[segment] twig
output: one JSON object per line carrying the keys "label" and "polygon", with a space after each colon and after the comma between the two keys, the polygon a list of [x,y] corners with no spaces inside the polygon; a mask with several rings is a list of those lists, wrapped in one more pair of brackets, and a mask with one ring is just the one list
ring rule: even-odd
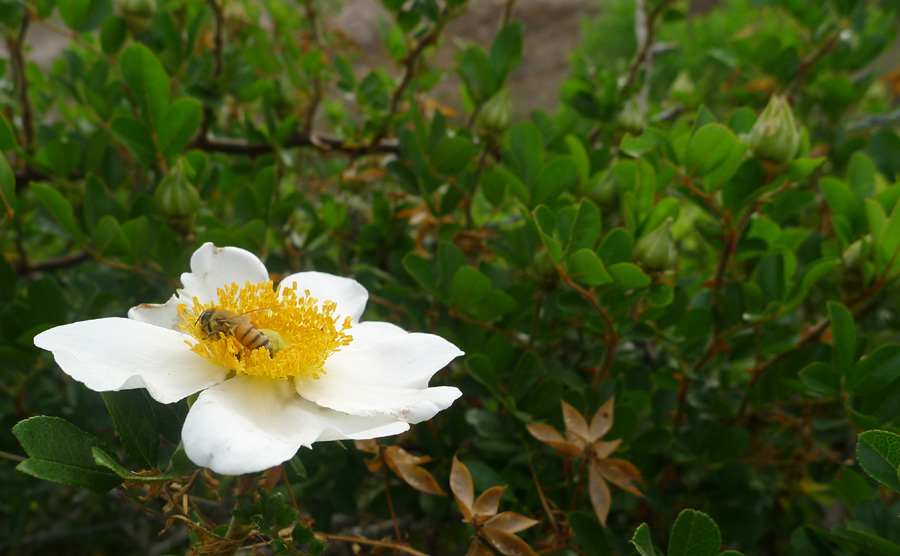
{"label": "twig", "polygon": [[392,94],[390,105],[383,124],[373,137],[370,143],[370,150],[377,149],[381,142],[385,138],[394,119],[404,92],[415,76],[417,63],[427,46],[434,44],[449,19],[449,13],[445,8],[432,28],[423,36],[419,40],[415,47],[407,56],[405,60],[403,78]]}
{"label": "twig", "polygon": [[[316,73],[312,79],[312,95],[309,106],[306,111],[306,122],[303,129],[306,133],[311,134],[313,125],[317,111],[323,96],[321,73]],[[320,21],[314,5],[314,0],[305,0],[305,9],[308,22],[311,28],[313,41],[319,51],[324,53],[324,48],[320,28]]]}
{"label": "twig", "polygon": [[[645,22],[643,26],[638,25],[636,32],[639,37],[638,51],[630,64],[627,75],[619,89],[623,93],[627,92],[634,83],[641,67],[647,59],[651,48],[655,40],[657,29],[657,20],[666,6],[667,1],[660,1],[653,11],[646,15]],[[638,5],[639,13],[645,13],[640,3]]]}
{"label": "twig", "polygon": [[[396,541],[401,542],[401,536],[399,528],[399,524],[394,509],[390,492],[388,466],[386,463],[382,465],[386,499],[393,523]],[[380,441],[376,440],[377,445],[383,461],[384,461],[384,453],[385,449]]]}
{"label": "twig", "polygon": [[33,262],[23,261],[13,267],[18,275],[23,275],[31,273],[52,270],[74,266],[82,262],[94,258],[86,249],[78,252]]}
{"label": "twig", "polygon": [[515,5],[517,0],[505,0],[504,6],[504,10],[502,18],[499,26],[501,29],[507,25],[510,22]]}
{"label": "twig", "polygon": [[416,556],[430,556],[427,554],[416,550],[405,544],[386,541],[371,540],[366,538],[316,532],[315,535],[317,539],[324,541],[339,541],[363,544],[391,549],[407,553]]}
{"label": "twig", "polygon": [[[282,145],[283,148],[312,146],[324,152],[336,151],[353,155],[358,155],[374,152],[400,154],[399,141],[392,139],[381,140],[378,144],[368,145],[355,144],[341,138],[324,136],[310,132],[297,132]],[[225,138],[213,139],[199,137],[188,146],[187,151],[194,148],[209,152],[217,152],[255,156],[268,154],[274,151],[273,146],[268,144],[250,144],[245,141]]]}
{"label": "twig", "polygon": [[[215,22],[214,27],[214,57],[215,63],[211,77],[215,86],[218,79],[224,74],[224,17],[222,8],[219,4],[218,0],[206,0],[213,14]],[[198,133],[198,137],[205,138],[209,132],[211,126],[213,117],[213,108],[207,105],[203,109],[202,125]]]}
{"label": "twig", "polygon": [[22,116],[24,140],[23,145],[26,151],[30,150],[34,142],[34,129],[32,108],[29,96],[29,86],[23,49],[30,20],[30,12],[26,12],[23,16],[22,21],[17,37],[7,41],[12,60],[12,67],[17,90],[22,108]]}

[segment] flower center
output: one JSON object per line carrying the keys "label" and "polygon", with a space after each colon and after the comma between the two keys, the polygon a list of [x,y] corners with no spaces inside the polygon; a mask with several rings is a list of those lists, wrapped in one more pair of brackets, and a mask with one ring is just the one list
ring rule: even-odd
{"label": "flower center", "polygon": [[179,326],[196,339],[195,343],[188,342],[193,351],[213,362],[227,367],[238,375],[242,374],[288,380],[301,377],[318,379],[325,372],[322,367],[329,356],[352,341],[352,336],[346,332],[351,326],[351,316],[339,324],[339,317],[333,314],[336,309],[336,302],[313,299],[307,289],[301,297],[295,290],[295,286],[274,291],[272,281],[255,284],[248,282],[241,288],[235,282],[217,290],[218,300],[214,303],[201,304],[195,296],[192,308],[182,302],[177,308],[183,321]]}

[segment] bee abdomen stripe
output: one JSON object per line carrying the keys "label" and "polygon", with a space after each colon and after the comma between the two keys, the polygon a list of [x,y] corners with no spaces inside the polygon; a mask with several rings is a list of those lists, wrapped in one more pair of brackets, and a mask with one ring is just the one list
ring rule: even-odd
{"label": "bee abdomen stripe", "polygon": [[235,336],[241,344],[250,349],[256,349],[266,345],[269,341],[267,337],[257,328],[250,326],[244,326],[235,330]]}

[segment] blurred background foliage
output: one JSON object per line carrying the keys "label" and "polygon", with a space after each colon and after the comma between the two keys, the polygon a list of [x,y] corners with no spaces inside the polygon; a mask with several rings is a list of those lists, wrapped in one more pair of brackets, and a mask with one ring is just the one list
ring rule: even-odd
{"label": "blurred background foliage", "polygon": [[[386,443],[435,460],[422,466],[447,493],[455,454],[468,470],[476,493],[507,484],[499,506],[538,521],[518,535],[540,554],[716,554],[729,549],[752,555],[900,554],[895,436],[873,436],[856,458],[857,434],[870,429],[896,430],[900,411],[900,357],[897,278],[900,273],[900,174],[898,12],[890,0],[797,0],[498,2],[468,6],[464,0],[392,0],[341,7],[315,0],[0,0],[0,28],[7,49],[0,66],[0,186],[4,213],[0,229],[0,415],[5,431],[32,415],[59,416],[110,445],[132,471],[141,469],[111,418],[117,395],[102,397],[66,377],[31,341],[36,333],[61,323],[124,314],[131,305],[168,299],[195,248],[206,241],[248,249],[263,258],[274,277],[311,269],[355,277],[372,294],[365,317],[443,335],[467,353],[433,381],[460,387],[465,395],[449,411]],[[452,497],[420,492],[428,481],[402,453],[367,445],[318,444],[262,479],[195,474],[177,462],[179,404],[159,429],[159,465],[193,478],[154,489],[131,483],[102,494],[31,477],[14,469],[26,454],[12,433],[0,435],[0,551],[11,554],[201,554],[236,498],[246,500],[239,519],[257,524],[257,553],[315,553],[306,525],[336,554],[350,554],[349,535],[397,541],[429,554],[463,554],[474,535],[481,554],[513,550],[491,541],[487,528],[464,523]],[[617,442],[612,460],[564,414],[562,401],[588,421],[611,398],[614,417],[601,442]],[[584,9],[579,38],[541,34],[559,12]],[[377,31],[377,48],[333,23],[353,10]],[[609,507],[597,503],[594,465],[616,467]],[[789,125],[757,118],[774,94],[794,108]],[[47,49],[27,41],[38,31],[62,44],[41,66],[30,57]],[[574,448],[544,445],[552,430],[567,431]],[[788,130],[761,140],[754,127]],[[360,543],[355,549],[374,554],[388,545]],[[548,61],[565,72],[542,75]]]}

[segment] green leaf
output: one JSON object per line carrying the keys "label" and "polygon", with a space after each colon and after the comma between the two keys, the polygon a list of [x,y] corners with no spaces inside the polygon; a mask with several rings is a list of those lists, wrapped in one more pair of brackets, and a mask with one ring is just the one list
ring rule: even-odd
{"label": "green leaf", "polygon": [[891,277],[900,272],[900,203],[897,203],[894,207],[889,218],[881,231],[876,244],[876,258],[878,268],[887,276]]}
{"label": "green leaf", "polygon": [[106,469],[95,465],[93,453],[94,448],[107,449],[100,440],[66,421],[57,417],[39,416],[23,420],[13,427],[13,432],[30,458],[17,465],[18,470],[38,478],[99,491],[106,491],[121,483],[121,479]]}
{"label": "green leaf", "polygon": [[657,556],[653,546],[649,528],[646,523],[642,523],[636,530],[630,541],[641,556]]}
{"label": "green leaf", "polygon": [[112,13],[112,4],[111,0],[57,0],[56,3],[59,9],[60,15],[67,26],[74,31],[82,32],[91,30],[102,24],[108,15]]}
{"label": "green leaf", "polygon": [[132,118],[125,116],[119,116],[114,119],[111,124],[111,131],[140,162],[145,166],[151,166],[155,163],[156,148],[151,135],[144,123]]}
{"label": "green leaf", "polygon": [[804,301],[811,286],[817,281],[830,273],[841,264],[840,260],[836,258],[830,258],[813,262],[805,267],[802,274],[799,279],[793,282],[785,298],[786,310],[791,310]]}
{"label": "green leaf", "polygon": [[590,286],[606,284],[614,280],[605,269],[603,263],[596,253],[590,249],[585,248],[577,251],[570,256],[567,263],[567,272],[570,278],[580,283]]}
{"label": "green leaf", "polygon": [[859,437],[857,447],[857,457],[864,471],[874,479],[889,487],[895,491],[900,492],[900,479],[898,479],[898,467],[900,467],[900,435],[887,431],[875,430],[862,433]]}
{"label": "green leaf", "polygon": [[445,137],[441,139],[431,153],[431,161],[438,173],[445,175],[455,175],[462,171],[472,160],[480,149],[468,138],[463,136],[456,136],[454,137]]}
{"label": "green leaf", "polygon": [[312,530],[305,526],[301,522],[295,525],[292,531],[292,541],[297,544],[305,544],[309,542],[314,539],[314,534]]}
{"label": "green leaf", "polygon": [[685,151],[684,158],[684,165],[688,174],[693,177],[701,177],[716,169],[728,159],[737,142],[737,138],[732,131],[722,124],[712,123],[704,126],[697,130],[691,138]]}
{"label": "green leaf", "polygon": [[31,184],[31,191],[48,210],[57,222],[79,243],[83,243],[83,235],[81,231],[74,220],[73,209],[69,201],[58,192],[50,186],[40,183],[32,183]]}
{"label": "green leaf", "polygon": [[572,159],[577,169],[581,190],[585,190],[589,187],[590,181],[590,160],[587,151],[581,141],[576,137],[572,135],[566,135],[565,141],[570,153]]}
{"label": "green leaf", "polygon": [[855,360],[857,333],[852,313],[843,305],[836,302],[828,302],[828,309],[830,317],[833,339],[834,365],[838,372],[843,376],[847,374]]}
{"label": "green leaf", "polygon": [[423,287],[434,295],[439,295],[433,267],[431,262],[414,253],[409,253],[403,258],[402,263],[405,270]]}
{"label": "green leaf", "polygon": [[784,258],[782,252],[776,251],[765,256],[760,263],[757,270],[757,280],[762,291],[768,301],[779,301],[783,299],[785,288],[785,272],[784,268],[785,264]]}
{"label": "green leaf", "polygon": [[860,205],[854,193],[842,182],[832,177],[826,177],[820,180],[819,184],[829,207],[834,214],[843,216],[852,222],[860,212]]}
{"label": "green leaf", "polygon": [[668,556],[714,556],[718,554],[721,544],[721,536],[717,525],[709,516],[702,512],[690,509],[686,509],[679,514],[673,527],[669,545]]}
{"label": "green leaf", "polygon": [[171,104],[165,114],[165,124],[158,132],[158,149],[167,158],[181,153],[199,127],[202,116],[202,105],[196,99],[188,98],[183,98]]}
{"label": "green leaf", "polygon": [[582,199],[578,206],[578,210],[571,228],[570,237],[566,248],[568,252],[573,252],[584,248],[593,249],[597,242],[602,232],[602,221],[599,208],[594,203],[587,199]]}
{"label": "green leaf", "polygon": [[607,271],[612,278],[615,285],[625,290],[631,290],[646,287],[651,283],[651,279],[637,266],[631,263],[623,262],[607,267]]}
{"label": "green leaf", "polygon": [[585,511],[575,511],[569,513],[567,517],[575,537],[581,545],[585,556],[613,556],[615,553],[607,536],[604,528],[593,514]]}
{"label": "green leaf", "polygon": [[631,260],[634,244],[634,240],[632,234],[624,228],[614,228],[605,236],[598,249],[598,254],[606,266],[610,266],[622,262],[627,262]]}
{"label": "green leaf", "polygon": [[828,396],[839,396],[841,388],[840,381],[840,376],[833,367],[821,362],[813,362],[802,369],[799,373],[800,378],[803,383],[814,392]]}
{"label": "green leaf", "polygon": [[509,130],[507,137],[509,145],[512,165],[517,175],[521,177],[528,189],[532,189],[530,186],[539,174],[543,166],[543,140],[539,130],[535,125],[529,122],[519,122]]}
{"label": "green leaf", "polygon": [[11,208],[16,207],[16,201],[15,176],[13,171],[4,155],[0,154],[0,195],[2,195],[2,199],[0,199],[0,211],[5,217],[7,209],[7,205]]}
{"label": "green leaf", "polygon": [[450,304],[464,313],[481,320],[490,320],[514,308],[516,302],[503,292],[493,291],[490,279],[472,266],[462,266],[456,271],[451,285]]}
{"label": "green leaf", "polygon": [[152,406],[148,400],[146,392],[142,389],[135,389],[110,392],[101,393],[114,424],[119,438],[129,457],[143,469],[156,469],[158,465],[159,432]]}
{"label": "green leaf", "polygon": [[845,381],[846,391],[861,395],[866,395],[885,388],[900,375],[900,345],[894,344],[887,344],[879,347],[874,351],[864,357],[854,365],[848,374]]}
{"label": "green leaf", "polygon": [[17,144],[15,135],[9,123],[4,115],[0,113],[0,151],[6,152],[17,149]]}
{"label": "green leaf", "polygon": [[169,79],[162,65],[150,49],[142,44],[136,43],[127,47],[123,52],[120,58],[120,65],[124,81],[129,88],[140,109],[148,129],[160,135],[168,124],[165,120],[166,111],[169,104]]}
{"label": "green leaf", "polygon": [[491,46],[490,62],[494,75],[494,83],[497,88],[501,87],[508,75],[518,67],[522,56],[523,42],[523,27],[521,23],[516,22],[505,25],[497,34]]}
{"label": "green leaf", "polygon": [[487,388],[492,393],[499,396],[499,385],[493,363],[490,358],[485,355],[480,353],[476,353],[466,358],[466,368],[470,376]]}
{"label": "green leaf", "polygon": [[101,46],[105,54],[112,55],[119,51],[124,44],[128,34],[128,30],[125,20],[121,17],[115,15],[106,19],[102,26],[100,36]]}
{"label": "green leaf", "polygon": [[532,197],[535,203],[550,203],[563,193],[572,189],[578,178],[576,166],[570,157],[562,156],[554,159],[543,167],[534,184]]}

